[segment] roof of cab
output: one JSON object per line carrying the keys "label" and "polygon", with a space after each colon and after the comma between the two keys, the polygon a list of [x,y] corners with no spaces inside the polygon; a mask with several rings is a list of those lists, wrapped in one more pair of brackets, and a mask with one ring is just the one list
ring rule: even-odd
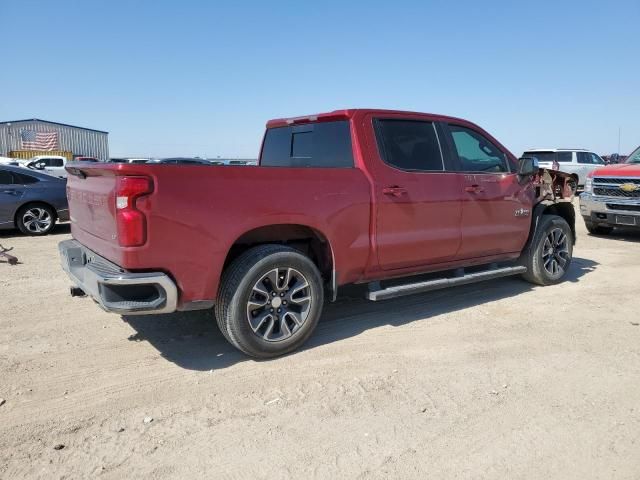
{"label": "roof of cab", "polygon": [[356,113],[365,114],[373,114],[386,115],[394,114],[417,115],[422,115],[430,117],[434,119],[446,121],[457,121],[465,123],[470,123],[469,121],[459,118],[436,114],[420,112],[396,110],[378,109],[344,109],[310,115],[284,118],[280,118],[269,120],[266,125],[267,128],[273,128],[297,124],[343,120],[347,120],[353,117]]}

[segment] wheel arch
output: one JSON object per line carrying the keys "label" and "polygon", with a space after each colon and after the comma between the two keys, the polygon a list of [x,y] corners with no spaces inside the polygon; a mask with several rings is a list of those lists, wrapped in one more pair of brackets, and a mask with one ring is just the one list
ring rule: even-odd
{"label": "wheel arch", "polygon": [[541,219],[543,215],[557,215],[566,220],[572,232],[573,242],[574,246],[576,242],[575,217],[575,210],[572,203],[568,202],[559,202],[557,203],[540,203],[534,207],[532,215],[532,222],[528,238],[523,251],[524,252],[529,250],[534,237],[539,225]]}
{"label": "wheel arch", "polygon": [[247,250],[256,246],[266,244],[277,244],[286,245],[296,249],[308,256],[317,266],[330,293],[330,297],[335,298],[337,290],[335,267],[335,259],[332,247],[327,236],[316,228],[302,224],[283,223],[262,226],[254,228],[240,235],[230,246],[223,264],[222,273],[226,270],[230,263]]}
{"label": "wheel arch", "polygon": [[46,201],[38,200],[27,200],[21,204],[16,207],[13,217],[14,226],[17,228],[18,224],[18,216],[21,210],[26,207],[30,205],[43,205],[49,207],[53,211],[54,217],[54,223],[58,218],[58,213],[56,208],[50,203]]}

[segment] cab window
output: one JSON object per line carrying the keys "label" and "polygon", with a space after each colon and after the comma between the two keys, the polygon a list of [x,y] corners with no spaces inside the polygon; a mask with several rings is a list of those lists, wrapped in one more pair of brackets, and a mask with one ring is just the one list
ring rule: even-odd
{"label": "cab window", "polygon": [[386,163],[401,170],[410,171],[444,171],[443,159],[436,131],[433,122],[409,120],[385,119],[377,119],[375,123],[376,137],[381,156]]}
{"label": "cab window", "polygon": [[461,170],[465,172],[500,173],[509,171],[507,160],[505,154],[489,140],[479,133],[468,128],[456,125],[448,125],[459,160]]}

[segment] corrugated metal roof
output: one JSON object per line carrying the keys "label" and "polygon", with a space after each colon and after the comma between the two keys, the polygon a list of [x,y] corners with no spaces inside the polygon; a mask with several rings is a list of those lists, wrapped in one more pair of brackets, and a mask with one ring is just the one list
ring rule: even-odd
{"label": "corrugated metal roof", "polygon": [[83,127],[67,124],[56,122],[49,121],[36,118],[28,119],[9,121],[4,121],[0,122],[0,124],[6,124],[24,122],[31,122],[35,121],[62,126],[81,129],[84,130],[92,131],[100,133],[108,133],[110,132],[100,130]]}

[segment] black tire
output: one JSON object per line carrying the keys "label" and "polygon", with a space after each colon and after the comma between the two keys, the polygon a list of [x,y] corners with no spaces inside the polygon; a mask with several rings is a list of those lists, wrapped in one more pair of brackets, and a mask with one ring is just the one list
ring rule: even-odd
{"label": "black tire", "polygon": [[55,226],[57,216],[55,210],[51,207],[43,203],[31,203],[21,207],[16,214],[16,227],[24,234],[32,236],[41,236],[49,234]]}
{"label": "black tire", "polygon": [[[322,278],[315,264],[306,256],[295,249],[279,245],[268,244],[255,247],[245,252],[232,262],[223,274],[215,307],[215,314],[219,328],[230,343],[247,355],[257,358],[270,358],[286,354],[300,347],[309,337],[318,323],[323,307],[324,295]],[[271,287],[272,283],[269,277],[275,272],[276,283],[284,279],[285,273],[290,283],[286,285]],[[303,312],[287,311],[280,316],[278,306],[283,310],[300,308]],[[251,311],[251,306],[264,302],[266,303]],[[266,302],[261,294],[261,290],[266,291]],[[296,285],[309,285],[301,290]],[[293,299],[300,292],[305,296]],[[305,299],[308,295],[310,300],[308,306]],[[255,321],[249,319],[256,315]],[[299,324],[294,319],[302,320]],[[275,297],[269,297],[275,293]],[[282,338],[278,339],[278,333]]]}
{"label": "black tire", "polygon": [[607,226],[599,226],[595,225],[591,222],[589,222],[585,221],[585,225],[589,233],[595,235],[607,235],[613,232],[613,227]]}
{"label": "black tire", "polygon": [[[572,253],[574,241],[573,234],[569,225],[562,217],[554,215],[543,215],[528,251],[524,255],[522,262],[527,268],[527,272],[522,275],[526,281],[540,285],[552,285],[561,282],[569,268],[572,260]],[[555,237],[560,241],[564,238],[562,244],[555,245]]]}

